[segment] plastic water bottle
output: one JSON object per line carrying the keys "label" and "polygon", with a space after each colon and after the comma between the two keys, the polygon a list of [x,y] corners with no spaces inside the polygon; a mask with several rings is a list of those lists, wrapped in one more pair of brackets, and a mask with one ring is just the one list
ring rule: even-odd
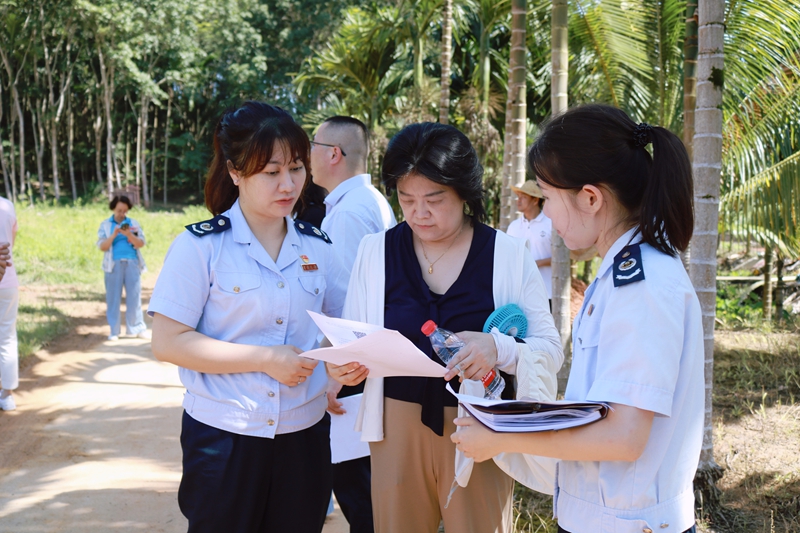
{"label": "plastic water bottle", "polygon": [[[452,359],[465,344],[457,335],[450,331],[438,327],[434,321],[429,320],[422,326],[421,331],[430,339],[433,349],[439,358],[446,364]],[[505,386],[504,378],[493,368],[485,376],[480,379],[485,389],[484,398],[491,399],[500,399],[501,394]]]}

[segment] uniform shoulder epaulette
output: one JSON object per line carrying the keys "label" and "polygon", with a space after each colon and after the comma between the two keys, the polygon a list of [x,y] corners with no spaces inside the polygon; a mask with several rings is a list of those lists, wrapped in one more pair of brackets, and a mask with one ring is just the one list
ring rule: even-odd
{"label": "uniform shoulder epaulette", "polygon": [[187,225],[185,227],[189,232],[198,237],[201,237],[215,233],[221,233],[231,228],[230,220],[228,217],[221,215],[217,215],[212,219]]}
{"label": "uniform shoulder epaulette", "polygon": [[332,244],[332,242],[328,235],[323,231],[309,223],[301,220],[295,220],[294,224],[297,231],[303,234],[313,236],[319,238],[323,240],[328,244]]}
{"label": "uniform shoulder epaulette", "polygon": [[614,257],[613,270],[612,274],[614,286],[618,287],[646,279],[645,278],[641,256],[640,244],[633,244],[625,247]]}

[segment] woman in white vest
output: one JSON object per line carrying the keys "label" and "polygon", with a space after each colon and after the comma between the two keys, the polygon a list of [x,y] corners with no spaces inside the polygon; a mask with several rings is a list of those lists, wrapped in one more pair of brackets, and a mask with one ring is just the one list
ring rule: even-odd
{"label": "woman in white vest", "polygon": [[[446,381],[459,375],[466,380],[478,380],[497,367],[505,375],[507,393],[512,396],[514,377],[536,383],[538,397],[553,397],[556,385],[555,375],[563,360],[560,341],[548,308],[544,283],[524,242],[485,226],[482,181],[483,170],[467,137],[452,126],[433,123],[408,125],[391,140],[383,161],[382,178],[386,190],[395,191],[406,221],[387,231],[363,238],[350,280],[343,317],[379,325],[399,331],[436,362],[429,339],[419,329],[429,319],[456,333],[467,343],[450,362],[445,379],[394,377],[382,379],[367,378],[360,412],[362,439],[369,441],[372,460],[372,494],[375,529],[378,533],[435,533],[443,518],[445,530],[465,533],[510,532],[513,482],[494,462],[475,465],[469,485],[455,491],[446,507],[455,475],[455,447],[449,439],[457,412],[457,399],[445,390]],[[487,318],[497,308],[510,302],[522,306],[530,324],[524,343],[498,333],[480,333]],[[368,369],[355,362],[340,366],[328,365],[330,374],[346,386],[364,381]],[[522,368],[536,379],[519,375]],[[387,347],[386,357],[392,357],[391,347]],[[456,390],[460,380],[451,381]]]}

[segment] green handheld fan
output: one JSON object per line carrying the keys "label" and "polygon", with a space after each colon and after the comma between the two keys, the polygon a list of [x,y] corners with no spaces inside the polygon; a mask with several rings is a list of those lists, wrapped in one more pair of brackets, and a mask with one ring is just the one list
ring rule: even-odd
{"label": "green handheld fan", "polygon": [[523,311],[520,307],[515,304],[508,304],[496,310],[489,316],[483,327],[483,332],[488,333],[496,326],[501,333],[522,339],[526,337],[528,323]]}

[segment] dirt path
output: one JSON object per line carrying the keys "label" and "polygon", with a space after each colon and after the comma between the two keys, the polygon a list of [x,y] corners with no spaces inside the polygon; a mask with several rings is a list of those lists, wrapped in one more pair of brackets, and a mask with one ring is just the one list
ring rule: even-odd
{"label": "dirt path", "polygon": [[[59,295],[49,294],[52,301],[72,316],[71,332],[29,358],[22,365],[20,388],[16,391],[17,411],[0,413],[0,533],[43,532],[63,533],[121,531],[186,532],[186,523],[177,506],[177,490],[181,475],[179,433],[183,391],[175,366],[155,361],[148,341],[124,338],[111,342],[105,340],[104,302],[94,294],[73,303],[66,294],[59,305]],[[327,522],[323,533],[346,533],[347,525],[337,507]],[[147,298],[154,280],[145,280]]]}

